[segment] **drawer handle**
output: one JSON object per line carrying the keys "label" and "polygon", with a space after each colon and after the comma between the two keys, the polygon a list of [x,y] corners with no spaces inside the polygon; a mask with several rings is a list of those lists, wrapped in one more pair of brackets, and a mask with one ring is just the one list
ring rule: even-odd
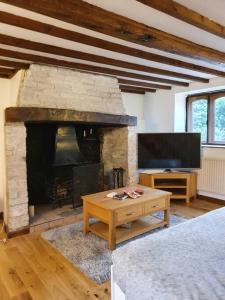
{"label": "drawer handle", "polygon": [[134,214],[134,212],[130,213],[127,213],[126,216],[130,216]]}
{"label": "drawer handle", "polygon": [[159,204],[155,204],[157,205],[153,205],[152,208],[156,208],[159,207]]}

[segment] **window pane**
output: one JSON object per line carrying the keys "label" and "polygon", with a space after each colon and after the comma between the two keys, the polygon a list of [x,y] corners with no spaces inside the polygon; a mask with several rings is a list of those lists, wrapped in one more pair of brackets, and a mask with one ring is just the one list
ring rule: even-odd
{"label": "window pane", "polygon": [[200,132],[201,134],[202,143],[207,141],[207,123],[208,105],[208,101],[205,99],[201,99],[203,100],[198,100],[193,102],[192,105],[192,131],[195,132]]}
{"label": "window pane", "polygon": [[225,97],[222,97],[215,100],[214,112],[215,114],[215,123],[214,134],[215,132],[214,140],[217,142],[224,142],[225,144]]}

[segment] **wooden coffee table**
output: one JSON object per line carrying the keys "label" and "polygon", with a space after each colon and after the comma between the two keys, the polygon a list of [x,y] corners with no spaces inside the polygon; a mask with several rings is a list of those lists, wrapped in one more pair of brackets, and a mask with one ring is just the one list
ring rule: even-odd
{"label": "wooden coffee table", "polygon": [[[83,200],[83,230],[85,234],[90,231],[108,241],[109,249],[115,249],[115,245],[136,236],[144,233],[161,226],[169,226],[170,204],[170,197],[171,193],[138,185],[131,187],[133,188],[141,188],[144,190],[144,194],[140,198],[134,199],[117,200],[109,198],[106,196],[110,191],[106,191],[81,197]],[[150,223],[139,219],[144,216],[149,215],[158,211],[164,211],[164,219],[160,220],[152,217]],[[89,217],[94,217],[100,221],[92,225],[89,222]],[[129,223],[127,222],[133,221],[130,228],[125,228],[119,225]],[[114,190],[112,191],[120,192],[124,190],[124,188]]]}

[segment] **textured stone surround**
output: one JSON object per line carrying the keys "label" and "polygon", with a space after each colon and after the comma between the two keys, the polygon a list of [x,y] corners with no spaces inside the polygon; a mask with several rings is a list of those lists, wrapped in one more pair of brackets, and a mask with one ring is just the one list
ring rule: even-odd
{"label": "textured stone surround", "polygon": [[6,151],[7,171],[6,175],[7,181],[7,195],[8,199],[7,206],[8,211],[7,214],[8,221],[7,222],[8,231],[14,231],[19,228],[21,229],[27,226],[29,222],[28,211],[27,179],[26,160],[26,129],[23,123],[8,123],[5,128],[6,138]]}
{"label": "textured stone surround", "polygon": [[76,110],[97,112],[119,114],[125,114],[125,110],[123,104],[118,82],[118,79],[108,76],[96,75],[63,68],[32,64],[26,72],[19,93],[19,106],[30,107],[42,107],[57,108],[72,109]]}
{"label": "textured stone surround", "polygon": [[[21,84],[18,100],[19,107],[72,109],[80,111],[86,111],[125,115],[125,110],[123,104],[118,82],[116,78],[106,76],[89,74],[62,68],[39,65],[31,65],[29,70],[27,70]],[[26,129],[24,123],[18,122],[6,123],[5,129],[6,139],[7,192],[7,227],[9,232],[17,231],[29,226],[28,205],[26,163]],[[126,171],[126,184],[137,183],[137,159],[136,134],[135,127],[128,126],[129,127],[112,127],[103,130],[103,135],[102,156],[104,165],[105,175],[109,175],[113,167],[123,167]]]}

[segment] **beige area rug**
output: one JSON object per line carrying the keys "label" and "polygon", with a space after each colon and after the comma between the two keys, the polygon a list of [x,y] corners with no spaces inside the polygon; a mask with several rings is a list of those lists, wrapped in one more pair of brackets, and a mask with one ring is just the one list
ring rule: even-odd
{"label": "beige area rug", "polygon": [[[68,225],[47,231],[42,233],[42,237],[46,240],[66,258],[75,266],[77,267],[84,273],[98,284],[104,283],[106,281],[110,280],[110,269],[112,262],[111,255],[111,251],[108,249],[106,241],[91,233],[84,235],[82,231],[82,222],[79,223]],[[135,240],[147,235],[155,233],[161,230],[167,230],[164,228],[159,228],[146,233],[139,236],[117,245],[117,247],[121,247],[126,244],[133,240]],[[171,226],[174,226],[185,221],[185,219],[171,214]],[[153,216],[160,219],[163,217],[163,213],[157,213]],[[151,221],[152,216],[148,216],[143,218],[147,221]]]}

